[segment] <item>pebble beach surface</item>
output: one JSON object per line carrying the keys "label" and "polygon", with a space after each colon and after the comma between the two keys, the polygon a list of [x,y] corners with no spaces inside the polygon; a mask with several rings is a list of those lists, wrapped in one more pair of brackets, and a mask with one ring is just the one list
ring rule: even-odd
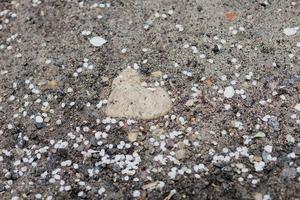
{"label": "pebble beach surface", "polygon": [[300,3],[296,0],[243,0],[239,1],[219,0],[106,0],[0,0],[0,200],[38,199],[49,200],[55,199],[170,200],[194,199],[285,200],[300,199]]}

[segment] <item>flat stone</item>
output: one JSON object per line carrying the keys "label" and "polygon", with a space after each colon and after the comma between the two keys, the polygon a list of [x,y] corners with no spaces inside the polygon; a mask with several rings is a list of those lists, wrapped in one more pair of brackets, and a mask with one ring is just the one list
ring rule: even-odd
{"label": "flat stone", "polygon": [[187,101],[185,105],[189,107],[193,106],[194,105],[194,101],[195,100],[191,99]]}
{"label": "flat stone", "polygon": [[281,130],[280,129],[280,125],[278,120],[277,117],[273,117],[273,116],[269,118],[267,123],[268,123],[269,126],[273,129],[277,131]]}
{"label": "flat stone", "polygon": [[58,87],[58,81],[54,80],[48,81],[48,85],[47,83],[48,88],[53,89],[59,88]]}
{"label": "flat stone", "polygon": [[112,86],[113,90],[114,88],[126,85],[135,85],[139,86],[141,83],[141,81],[139,75],[137,71],[130,68],[128,68],[121,72],[118,77],[113,80]]}
{"label": "flat stone", "polygon": [[140,77],[136,70],[130,69],[125,69],[113,82],[112,87],[112,91],[110,95],[108,100],[108,104],[106,110],[106,114],[111,117],[115,117],[137,119],[143,119],[145,120],[158,118],[165,115],[171,110],[172,104],[170,98],[168,94],[164,89],[160,87],[152,88],[148,88],[141,86],[141,82]]}
{"label": "flat stone", "polygon": [[297,176],[297,172],[295,168],[287,167],[283,169],[281,173],[281,177],[282,179],[283,180],[287,181],[293,179]]}
{"label": "flat stone", "polygon": [[177,159],[180,160],[186,157],[185,156],[186,153],[184,149],[181,149],[177,151],[176,152],[175,154]]}
{"label": "flat stone", "polygon": [[128,133],[128,140],[131,142],[135,142],[137,139],[139,132],[137,131],[132,131]]}
{"label": "flat stone", "polygon": [[97,36],[98,37],[94,37],[89,40],[89,41],[93,46],[100,47],[106,43],[107,42],[104,38]]}
{"label": "flat stone", "polygon": [[295,35],[299,29],[299,27],[294,27],[290,28],[285,28],[283,31],[285,35],[290,36]]}
{"label": "flat stone", "polygon": [[294,109],[297,109],[295,110],[300,111],[300,103],[297,103],[294,107]]}
{"label": "flat stone", "polygon": [[35,119],[36,123],[42,123],[43,122],[43,118],[40,116],[36,116]]}
{"label": "flat stone", "polygon": [[156,72],[152,72],[151,75],[151,76],[155,78],[159,78],[162,77],[162,72],[160,71],[154,71]]}
{"label": "flat stone", "polygon": [[227,98],[232,98],[234,96],[235,92],[233,87],[231,86],[229,86],[225,88],[224,92],[224,96]]}

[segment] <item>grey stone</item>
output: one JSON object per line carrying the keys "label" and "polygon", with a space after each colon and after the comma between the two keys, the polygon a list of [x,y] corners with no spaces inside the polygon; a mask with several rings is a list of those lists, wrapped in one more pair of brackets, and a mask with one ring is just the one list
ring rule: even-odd
{"label": "grey stone", "polygon": [[276,131],[279,131],[280,129],[280,125],[278,120],[277,117],[271,117],[268,121],[268,125],[273,129]]}
{"label": "grey stone", "polygon": [[281,177],[283,181],[285,181],[290,180],[295,178],[297,174],[297,172],[295,168],[294,168],[287,167],[283,169],[281,173]]}

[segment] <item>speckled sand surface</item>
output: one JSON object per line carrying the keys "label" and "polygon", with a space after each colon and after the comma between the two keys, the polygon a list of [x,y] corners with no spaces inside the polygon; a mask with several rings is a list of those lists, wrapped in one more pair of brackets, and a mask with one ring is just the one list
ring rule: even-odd
{"label": "speckled sand surface", "polygon": [[[102,199],[177,200],[188,199],[289,200],[300,199],[300,2],[296,0],[139,0],[0,0],[0,200],[33,199]],[[112,89],[112,82],[125,68],[134,68],[139,74],[141,87],[167,90],[172,102],[172,108],[166,115],[149,120],[107,117],[105,112]],[[148,106],[138,112],[149,111],[148,103],[143,103]],[[118,87],[122,88],[124,83],[120,82]],[[154,102],[159,105],[159,97]]]}

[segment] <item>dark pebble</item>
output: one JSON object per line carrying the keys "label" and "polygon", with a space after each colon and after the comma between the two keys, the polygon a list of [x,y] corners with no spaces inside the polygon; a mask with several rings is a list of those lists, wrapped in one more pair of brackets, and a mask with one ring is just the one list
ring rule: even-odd
{"label": "dark pebble", "polygon": [[248,97],[245,99],[244,105],[247,107],[250,107],[255,103],[252,98]]}
{"label": "dark pebble", "polygon": [[141,72],[141,73],[145,75],[149,75],[151,72],[150,68],[148,67],[143,66],[143,68],[142,66],[140,70]]}
{"label": "dark pebble", "polygon": [[23,135],[21,134],[17,139],[17,146],[20,148],[24,148],[26,146],[27,142],[27,141],[23,139]]}
{"label": "dark pebble", "polygon": [[60,157],[65,159],[68,158],[68,150],[66,149],[58,149],[57,151],[57,155],[60,156]]}
{"label": "dark pebble", "polygon": [[226,166],[222,168],[222,171],[226,171],[227,172],[232,171],[232,168],[230,166]]}
{"label": "dark pebble", "polygon": [[219,49],[218,45],[215,45],[213,49],[212,48],[213,53],[217,54],[220,53],[220,49]]}
{"label": "dark pebble", "polygon": [[20,176],[16,173],[13,173],[11,176],[12,181],[13,180],[17,180],[19,177]]}
{"label": "dark pebble", "polygon": [[36,128],[38,129],[42,129],[44,126],[44,124],[42,123],[35,123]]}
{"label": "dark pebble", "polygon": [[113,171],[118,172],[122,171],[121,170],[120,166],[118,164],[114,164],[112,167]]}
{"label": "dark pebble", "polygon": [[94,137],[90,139],[92,140],[90,141],[91,143],[92,148],[93,147],[97,147],[98,145],[97,146],[97,141]]}
{"label": "dark pebble", "polygon": [[4,185],[0,185],[0,193],[6,191],[6,189]]}

